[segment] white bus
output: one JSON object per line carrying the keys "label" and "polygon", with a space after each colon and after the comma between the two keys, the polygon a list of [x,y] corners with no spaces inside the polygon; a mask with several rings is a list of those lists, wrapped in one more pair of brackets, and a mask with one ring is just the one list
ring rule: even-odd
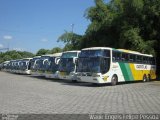
{"label": "white bus", "polygon": [[58,77],[59,79],[63,79],[75,81],[77,80],[77,78],[75,74],[76,72],[76,62],[79,55],[80,51],[66,51],[65,53],[64,51],[60,59],[59,68]]}
{"label": "white bus", "polygon": [[139,80],[148,81],[154,79],[156,79],[156,69],[155,60],[153,56],[152,55],[142,54],[138,52],[127,50],[121,49],[117,49],[105,47],[91,47],[93,48],[88,48],[82,49],[80,54],[78,60],[77,76],[79,81],[94,83],[112,83],[110,84],[115,85],[119,82],[130,81],[135,81]]}
{"label": "white bus", "polygon": [[48,62],[49,58],[53,56],[53,54],[49,54],[47,55],[42,55],[38,61],[37,62],[37,71],[35,75],[38,76],[44,76],[45,78],[45,72],[48,66]]}
{"label": "white bus", "polygon": [[31,71],[31,75],[36,75],[36,74],[38,70],[38,66],[37,62],[39,61],[41,56],[36,56],[32,58],[31,61],[31,69],[30,67]]}
{"label": "white bus", "polygon": [[1,64],[1,70],[3,71],[7,71],[8,72],[9,71],[10,61],[6,61],[2,63]]}
{"label": "white bus", "polygon": [[57,53],[53,54],[53,55],[49,57],[48,61],[45,62],[46,65],[44,66],[46,66],[45,75],[46,78],[58,78],[58,70],[60,58],[62,54],[63,53]]}
{"label": "white bus", "polygon": [[31,74],[31,68],[30,70],[31,66],[31,62],[32,58],[25,58],[21,60],[20,59],[19,66],[19,72],[17,73],[25,74],[29,74],[27,75]]}

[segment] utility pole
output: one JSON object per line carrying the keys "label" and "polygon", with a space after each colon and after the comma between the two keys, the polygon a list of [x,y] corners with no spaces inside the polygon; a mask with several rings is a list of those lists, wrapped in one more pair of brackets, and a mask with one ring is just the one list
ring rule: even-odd
{"label": "utility pole", "polygon": [[74,24],[71,24],[71,32],[72,36],[71,37],[71,41],[73,41],[73,36]]}
{"label": "utility pole", "polygon": [[73,35],[74,25],[75,24],[71,24],[71,31]]}

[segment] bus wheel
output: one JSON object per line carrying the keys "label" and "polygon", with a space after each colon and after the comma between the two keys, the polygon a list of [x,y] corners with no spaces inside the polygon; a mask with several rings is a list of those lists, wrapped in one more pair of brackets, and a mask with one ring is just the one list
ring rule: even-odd
{"label": "bus wheel", "polygon": [[148,73],[147,81],[149,82],[151,79],[150,73],[149,75]]}
{"label": "bus wheel", "polygon": [[112,79],[111,80],[111,85],[114,86],[117,84],[118,80],[118,79],[117,75],[113,75]]}
{"label": "bus wheel", "polygon": [[72,83],[77,83],[77,80],[72,80]]}
{"label": "bus wheel", "polygon": [[147,76],[145,74],[143,77],[143,82],[146,82],[147,80]]}

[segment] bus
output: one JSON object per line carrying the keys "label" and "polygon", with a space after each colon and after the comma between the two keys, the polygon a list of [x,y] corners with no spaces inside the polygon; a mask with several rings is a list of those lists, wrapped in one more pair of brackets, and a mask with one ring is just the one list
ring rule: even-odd
{"label": "bus", "polygon": [[12,73],[15,73],[16,63],[18,61],[14,60],[12,60],[10,61],[9,70],[8,71]]}
{"label": "bus", "polygon": [[79,55],[80,51],[66,51],[65,53],[64,51],[60,59],[58,74],[58,78],[60,79],[64,79],[68,80],[77,81],[76,72],[76,68],[77,70],[76,66],[76,62]]}
{"label": "bus", "polygon": [[122,49],[117,49],[106,47],[90,47],[92,48],[88,48],[82,49],[78,59],[77,70],[77,75],[78,81],[88,82],[93,83],[111,83],[111,85],[116,85],[118,82],[133,81],[143,80],[144,82],[156,79],[156,70],[155,59],[152,55],[144,54],[134,51]]}
{"label": "bus", "polygon": [[20,64],[22,60],[21,59],[17,59],[16,61],[15,59],[14,66],[12,72],[15,73],[20,73],[21,72],[20,69]]}
{"label": "bus", "polygon": [[36,56],[32,58],[30,62],[31,64],[31,69],[30,67],[31,72],[31,75],[36,75],[38,68],[38,64],[37,63],[40,59],[41,56]]}
{"label": "bus", "polygon": [[8,71],[10,63],[10,61],[3,61],[5,62],[1,63],[1,70],[6,71]]}
{"label": "bus", "polygon": [[49,57],[48,62],[45,62],[46,64],[45,77],[48,78],[58,78],[58,70],[60,58],[62,54],[63,53],[57,53],[53,54],[53,55]]}
{"label": "bus", "polygon": [[46,55],[42,55],[38,61],[37,62],[37,71],[35,75],[38,76],[44,76],[45,78],[45,72],[47,68],[48,64],[48,62],[49,58],[53,56],[53,54],[50,54]]}
{"label": "bus", "polygon": [[32,58],[25,58],[21,60],[20,59],[19,68],[19,72],[17,73],[26,74],[30,75],[31,73],[31,68],[30,70],[31,66],[31,62]]}

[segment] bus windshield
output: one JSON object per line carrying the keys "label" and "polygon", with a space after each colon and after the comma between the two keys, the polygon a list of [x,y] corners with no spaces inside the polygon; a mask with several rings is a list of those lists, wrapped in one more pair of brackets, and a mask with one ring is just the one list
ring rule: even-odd
{"label": "bus windshield", "polygon": [[45,57],[41,57],[37,62],[36,61],[38,69],[41,70],[45,70],[47,68],[45,67],[49,65],[47,65],[48,63],[48,59],[51,57],[47,56],[43,56]]}
{"label": "bus windshield", "polygon": [[78,61],[78,72],[93,72],[97,73],[100,72],[100,58],[96,57],[97,58],[79,58]]}
{"label": "bus windshield", "polygon": [[69,73],[73,71],[74,71],[75,65],[73,62],[73,58],[61,58],[59,66],[59,71],[64,72],[68,72]]}
{"label": "bus windshield", "polygon": [[28,67],[29,61],[22,61],[21,64],[21,69],[24,70],[28,68],[27,65]]}
{"label": "bus windshield", "polygon": [[32,70],[36,69],[37,65],[37,63],[36,62],[40,59],[38,58],[34,58],[30,61],[31,67]]}
{"label": "bus windshield", "polygon": [[78,61],[78,67],[77,72],[87,72],[96,73],[100,73],[104,74],[105,73],[109,70],[110,64],[110,58],[100,57],[90,57],[86,58],[79,58]]}
{"label": "bus windshield", "polygon": [[75,52],[66,52],[68,53],[63,53],[61,58],[70,58],[77,57],[77,54],[79,53]]}
{"label": "bus windshield", "polygon": [[110,57],[110,51],[108,50],[82,50],[79,56],[80,57],[103,57],[101,56],[106,57]]}
{"label": "bus windshield", "polygon": [[48,61],[48,66],[46,67],[48,71],[56,72],[58,70],[58,66],[55,62],[56,58],[54,57],[50,57]]}

